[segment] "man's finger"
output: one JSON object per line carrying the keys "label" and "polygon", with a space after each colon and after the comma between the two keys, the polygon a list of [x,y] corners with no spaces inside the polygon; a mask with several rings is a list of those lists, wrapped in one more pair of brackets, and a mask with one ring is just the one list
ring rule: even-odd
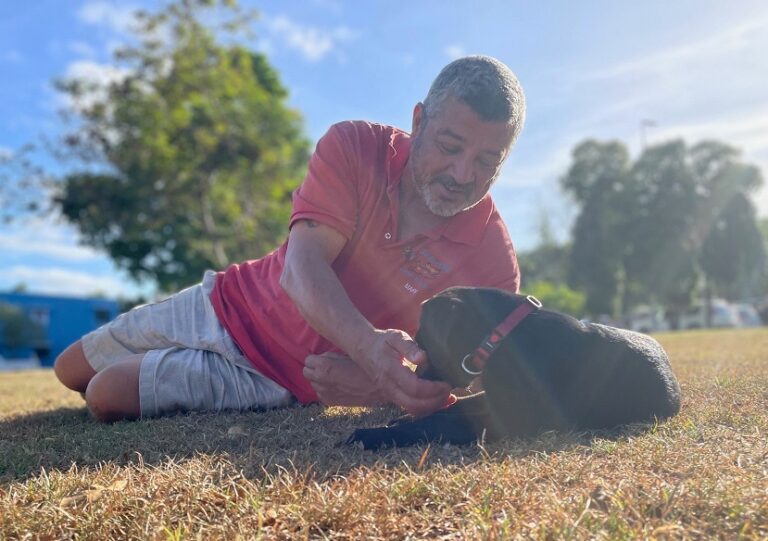
{"label": "man's finger", "polygon": [[311,366],[309,362],[307,362],[304,367],[302,372],[304,377],[310,381],[310,382],[314,382],[316,379],[316,370]]}
{"label": "man's finger", "polygon": [[393,394],[392,398],[395,403],[405,409],[409,413],[416,416],[422,416],[433,412],[441,408],[446,404],[448,395],[429,398],[421,398],[411,397],[404,394],[400,390],[396,390]]}
{"label": "man's finger", "polygon": [[444,405],[452,389],[447,383],[421,380],[409,371],[405,376],[401,374],[390,381],[391,385],[388,395],[394,403],[404,408],[407,412],[417,415],[421,415],[435,411]]}
{"label": "man's finger", "polygon": [[451,391],[451,386],[445,382],[428,380],[420,378],[414,373],[407,369],[402,370],[397,370],[392,373],[392,383],[406,394],[413,397],[419,397],[430,398],[440,395],[446,395]]}
{"label": "man's finger", "polygon": [[405,333],[404,336],[390,342],[390,344],[398,353],[398,354],[417,366],[427,361],[427,357],[426,352],[423,351],[416,342],[407,335]]}

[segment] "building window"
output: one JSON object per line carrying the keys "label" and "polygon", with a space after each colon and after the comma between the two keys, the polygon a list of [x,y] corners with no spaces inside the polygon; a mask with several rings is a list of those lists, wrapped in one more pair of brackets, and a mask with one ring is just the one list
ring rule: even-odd
{"label": "building window", "polygon": [[102,325],[110,321],[111,317],[110,311],[106,309],[94,309],[94,315],[95,319],[98,325]]}
{"label": "building window", "polygon": [[46,307],[33,307],[28,309],[27,314],[28,318],[37,323],[44,329],[48,329],[50,322],[50,309]]}

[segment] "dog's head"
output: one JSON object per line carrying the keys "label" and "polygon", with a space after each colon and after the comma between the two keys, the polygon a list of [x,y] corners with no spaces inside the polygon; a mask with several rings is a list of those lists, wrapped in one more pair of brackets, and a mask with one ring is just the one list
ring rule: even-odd
{"label": "dog's head", "polygon": [[419,327],[415,339],[427,353],[429,360],[429,368],[420,376],[429,379],[447,381],[455,387],[466,387],[474,378],[462,368],[462,361],[466,355],[473,353],[487,334],[518,306],[526,302],[525,297],[497,289],[487,288],[453,287],[442,292],[423,303]]}

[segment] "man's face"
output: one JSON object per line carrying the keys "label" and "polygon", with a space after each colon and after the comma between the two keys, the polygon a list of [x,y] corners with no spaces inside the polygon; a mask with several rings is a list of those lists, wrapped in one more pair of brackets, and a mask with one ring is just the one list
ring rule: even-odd
{"label": "man's face", "polygon": [[488,191],[499,173],[501,165],[508,154],[514,133],[512,125],[502,122],[484,121],[467,105],[454,97],[445,98],[439,111],[427,120],[420,105],[414,110],[412,147],[409,159],[415,186],[429,210],[435,215],[449,217],[475,205]]}

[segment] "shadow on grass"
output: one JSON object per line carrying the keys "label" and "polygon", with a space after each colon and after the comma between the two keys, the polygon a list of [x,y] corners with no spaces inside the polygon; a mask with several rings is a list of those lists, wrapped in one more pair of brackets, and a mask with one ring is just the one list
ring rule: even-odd
{"label": "shadow on grass", "polygon": [[[357,446],[340,445],[355,428],[385,424],[396,413],[391,409],[346,409],[309,406],[266,411],[214,414],[185,414],[155,419],[109,424],[96,423],[84,408],[65,408],[23,415],[0,421],[0,481],[3,485],[37,476],[43,471],[66,470],[74,466],[79,468],[107,463],[118,465],[137,464],[161,466],[171,459],[178,462],[204,455],[219,457],[249,478],[258,478],[282,468],[303,472],[310,470],[319,479],[345,474],[355,468],[377,466],[418,468],[426,446],[370,452]],[[628,432],[616,434],[546,434],[532,440],[468,446],[431,445],[427,464],[465,464],[488,458],[522,457],[534,453],[550,453],[578,447],[589,447],[596,436],[602,439],[614,439]]]}

